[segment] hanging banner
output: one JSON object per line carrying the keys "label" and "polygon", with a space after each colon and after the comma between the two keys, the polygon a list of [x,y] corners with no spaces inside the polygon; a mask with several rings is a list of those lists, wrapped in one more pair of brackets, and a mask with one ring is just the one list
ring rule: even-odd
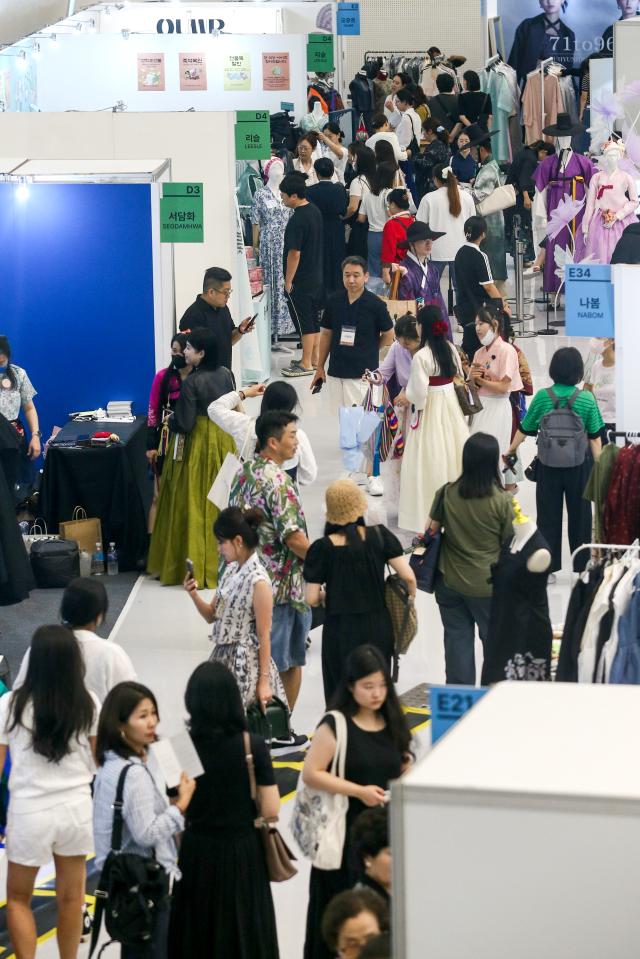
{"label": "hanging banner", "polygon": [[207,91],[206,57],[206,54],[190,53],[182,53],[179,55],[180,91],[188,91],[192,90]]}
{"label": "hanging banner", "polygon": [[282,53],[262,53],[262,60],[263,86],[263,91],[290,90],[290,56],[288,52]]}
{"label": "hanging banner", "polygon": [[459,685],[431,685],[430,689],[431,739],[433,745],[475,705],[489,690],[485,687],[478,687]]}
{"label": "hanging banner", "polygon": [[614,293],[611,281],[611,266],[607,264],[572,264],[565,266],[566,298],[566,335],[585,337],[611,337],[615,336],[614,325]]}
{"label": "hanging banner", "polygon": [[164,243],[204,243],[203,220],[203,183],[163,183],[163,194],[160,200],[160,240]]}
{"label": "hanging banner", "polygon": [[332,72],[334,68],[333,36],[321,34],[310,34],[308,38],[307,51],[307,72]]}
{"label": "hanging banner", "polygon": [[229,55],[225,57],[224,66],[224,91],[239,91],[243,90],[248,91],[251,89],[251,67],[250,54],[241,54]]}
{"label": "hanging banner", "polygon": [[359,36],[361,31],[360,28],[360,4],[357,2],[339,2],[337,6],[337,12],[336,16],[337,26],[337,35],[350,36]]}
{"label": "hanging banner", "polygon": [[268,111],[237,111],[236,116],[235,135],[236,159],[268,159],[271,153],[270,144],[270,120]]}
{"label": "hanging banner", "polygon": [[613,57],[613,24],[622,10],[622,18],[635,17],[638,10],[638,0],[619,0],[617,6],[612,0],[596,3],[591,0],[497,0],[497,10],[504,36],[505,50],[499,50],[516,71],[521,87],[526,81],[527,75],[535,70],[539,61],[552,57],[554,61],[568,69],[580,67],[587,58],[595,55]]}
{"label": "hanging banner", "polygon": [[137,61],[138,91],[157,91],[161,92],[165,91],[165,55],[162,53],[138,53]]}

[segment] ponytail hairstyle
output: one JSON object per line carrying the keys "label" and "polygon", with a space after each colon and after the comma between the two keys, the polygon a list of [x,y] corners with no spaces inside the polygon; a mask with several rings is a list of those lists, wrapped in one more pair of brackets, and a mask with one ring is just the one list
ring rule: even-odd
{"label": "ponytail hairstyle", "polygon": [[432,117],[429,117],[423,122],[422,127],[423,131],[433,133],[449,150],[449,138],[446,128],[436,119]]}
{"label": "ponytail hairstyle", "polygon": [[214,523],[213,530],[216,537],[220,540],[231,540],[238,536],[242,539],[244,546],[248,549],[254,550],[259,544],[258,529],[265,519],[265,514],[257,508],[251,508],[243,510],[237,507],[230,507],[221,511]]}
{"label": "ponytail hairstyle", "polygon": [[422,308],[418,313],[417,320],[421,330],[421,339],[420,344],[421,348],[428,346],[436,359],[438,367],[438,375],[444,377],[453,377],[457,372],[457,368],[451,347],[447,338],[448,324],[443,320],[439,307],[431,305]]}
{"label": "ponytail hairstyle", "polygon": [[[179,376],[178,370],[174,367],[172,362],[166,369],[160,385],[160,411],[167,406],[169,399],[169,384],[172,379]],[[180,332],[173,335],[171,339],[171,347],[176,341],[180,346],[183,354],[188,338],[187,334]]]}
{"label": "ponytail hairstyle", "polygon": [[485,218],[479,215],[475,215],[470,217],[465,221],[464,228],[466,240],[474,244],[482,235],[487,233],[487,222]]}
{"label": "ponytail hairstyle", "polygon": [[394,331],[396,339],[406,339],[416,341],[421,339],[420,335],[417,329],[416,320],[411,314],[406,314],[397,320],[394,327]]}
{"label": "ponytail hairstyle", "polygon": [[375,183],[371,185],[371,190],[374,195],[379,196],[385,190],[390,190],[394,188],[398,168],[395,162],[383,162],[378,164],[376,171]]}
{"label": "ponytail hairstyle", "polygon": [[478,308],[476,315],[476,319],[483,323],[489,324],[496,332],[497,336],[502,336],[502,324],[501,317],[497,310],[492,304],[484,303]]}
{"label": "ponytail hairstyle", "polygon": [[8,338],[4,335],[0,335],[0,353],[1,353],[7,356],[8,363],[6,371],[4,375],[6,377],[10,380],[12,389],[17,389],[18,384],[16,375],[11,363],[11,347]]}
{"label": "ponytail hairstyle", "polygon": [[450,215],[456,218],[460,216],[462,209],[460,194],[458,187],[458,181],[453,172],[451,166],[440,163],[433,168],[433,179],[443,186],[446,186],[447,191]]}

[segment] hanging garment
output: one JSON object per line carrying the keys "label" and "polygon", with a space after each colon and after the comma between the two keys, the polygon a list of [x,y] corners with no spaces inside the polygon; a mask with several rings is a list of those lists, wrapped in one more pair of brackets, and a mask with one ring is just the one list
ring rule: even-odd
{"label": "hanging garment", "polygon": [[602,534],[605,542],[629,545],[640,535],[640,446],[628,445],[620,450],[612,471],[603,514]]}
{"label": "hanging garment", "polygon": [[608,678],[608,682],[612,684],[631,684],[640,685],[640,573],[633,579],[632,593],[627,608],[621,616],[618,625],[618,631],[617,648],[614,653]]}
{"label": "hanging garment", "polygon": [[251,222],[260,228],[259,249],[260,264],[264,273],[264,283],[269,285],[271,293],[271,332],[280,336],[294,331],[284,292],[283,260],[284,234],[291,212],[269,188],[265,186],[257,191],[253,199],[251,210]]}
{"label": "hanging garment", "polygon": [[[522,101],[522,116],[525,129],[525,143],[530,144],[542,139],[542,128],[556,123],[558,114],[564,110],[563,98],[557,76],[547,73],[544,78],[544,117],[542,110],[542,85],[539,71],[534,71],[527,79]],[[554,138],[550,136],[544,136],[546,142],[553,142]]]}
{"label": "hanging garment", "polygon": [[509,118],[514,110],[514,99],[507,80],[504,74],[491,69],[480,73],[481,90],[490,95],[493,109],[492,129],[499,131],[492,139],[492,150],[494,158],[500,163],[510,161],[512,156],[509,138]]}
{"label": "hanging garment", "polygon": [[627,569],[618,584],[609,604],[613,615],[608,637],[604,637],[605,641],[600,655],[597,660],[594,681],[600,683],[608,683],[612,665],[617,654],[619,639],[619,628],[621,617],[626,613],[634,592],[634,584],[637,576],[640,571],[640,562],[637,558],[626,560],[624,564]]}
{"label": "hanging garment", "polygon": [[[503,212],[501,210],[485,217],[487,225],[487,235],[479,247],[489,258],[492,276],[494,280],[503,281],[507,280],[506,249],[506,244]],[[472,193],[475,201],[479,203],[487,197],[502,184],[500,169],[494,157],[486,162],[480,167],[476,176]]]}
{"label": "hanging garment", "polygon": [[610,611],[609,602],[617,584],[626,571],[626,567],[619,563],[609,565],[605,568],[602,582],[597,592],[587,618],[581,642],[581,647],[578,656],[578,682],[593,682],[598,652],[598,639],[600,635],[600,627],[603,619]]}
{"label": "hanging garment", "polygon": [[607,542],[603,535],[603,514],[612,474],[614,465],[620,450],[614,443],[607,443],[603,448],[599,459],[595,461],[587,484],[584,493],[584,498],[594,503],[594,520],[595,542],[600,543]]}
{"label": "hanging garment", "polygon": [[527,568],[527,561],[537,551],[550,549],[537,529],[519,552],[511,552],[511,540],[503,544],[498,560],[491,568],[493,588],[491,608],[481,681],[485,685],[504,680],[544,681],[550,679],[552,636],[547,593],[547,573],[532,573]]}
{"label": "hanging garment", "polygon": [[[538,166],[532,175],[537,191],[534,203],[534,215],[547,221],[562,199],[566,197],[581,200],[585,197],[589,183],[596,170],[595,165],[587,158],[571,151],[563,158],[558,155],[546,157]],[[545,292],[556,292],[562,282],[556,274],[555,252],[556,246],[564,249],[571,248],[570,234],[574,239],[575,247],[574,262],[578,262],[584,257],[584,244],[581,227],[584,209],[582,209],[568,227],[563,229],[554,239],[547,241],[544,269],[543,288]]]}
{"label": "hanging garment", "polygon": [[602,583],[604,574],[604,565],[599,565],[580,576],[572,591],[565,620],[556,676],[556,682],[578,682],[578,659],[584,628],[596,595]]}
{"label": "hanging garment", "polygon": [[[594,174],[590,182],[583,222],[588,228],[585,245],[585,255],[591,257],[596,263],[610,264],[614,250],[625,228],[639,220],[635,212],[638,206],[638,196],[634,177],[619,168],[610,173],[600,170]],[[611,226],[606,226],[603,216],[606,211],[615,212],[616,218]]]}

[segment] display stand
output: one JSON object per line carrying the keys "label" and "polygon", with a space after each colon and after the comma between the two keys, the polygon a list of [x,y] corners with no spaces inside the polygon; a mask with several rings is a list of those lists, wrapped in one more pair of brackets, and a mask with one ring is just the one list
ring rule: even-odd
{"label": "display stand", "polygon": [[453,956],[480,959],[577,959],[636,959],[640,929],[637,892],[640,882],[640,777],[634,761],[640,717],[640,691],[636,687],[583,684],[502,682],[493,687],[391,790],[391,832],[393,855],[393,898],[394,959],[449,959]]}

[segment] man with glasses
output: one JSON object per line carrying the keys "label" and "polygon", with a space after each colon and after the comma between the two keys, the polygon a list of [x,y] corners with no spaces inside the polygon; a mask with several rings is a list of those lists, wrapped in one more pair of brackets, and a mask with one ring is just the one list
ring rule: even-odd
{"label": "man with glasses", "polygon": [[232,347],[242,336],[253,328],[252,317],[247,317],[236,327],[233,322],[228,306],[228,300],[232,292],[231,283],[232,275],[226,270],[219,267],[211,267],[204,274],[203,291],[183,315],[179,325],[181,331],[203,328],[210,330],[215,336],[219,359],[222,366],[232,370]]}

